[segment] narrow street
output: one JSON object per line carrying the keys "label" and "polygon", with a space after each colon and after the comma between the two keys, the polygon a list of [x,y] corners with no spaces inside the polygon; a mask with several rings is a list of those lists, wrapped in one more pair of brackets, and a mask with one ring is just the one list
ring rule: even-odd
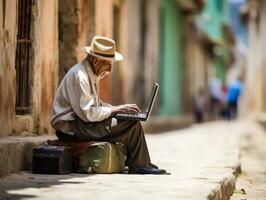
{"label": "narrow street", "polygon": [[154,199],[180,199],[184,200],[223,199],[228,199],[233,192],[235,179],[234,172],[238,166],[239,148],[238,134],[243,130],[243,126],[240,127],[237,123],[221,122],[214,122],[201,125],[194,125],[189,128],[181,130],[158,134],[147,134],[147,140],[153,162],[168,171],[169,175],[124,175],[120,174],[112,175],[93,175],[75,174],[58,176],[50,175],[38,175],[27,172],[16,174],[0,179],[1,190],[0,199]]}
{"label": "narrow street", "polygon": [[[0,200],[47,200],[52,199],[87,200],[150,200],[266,200],[266,55],[266,0],[100,0],[61,0],[57,1],[15,0],[0,0],[0,187]],[[32,162],[33,155],[37,157],[33,148],[47,144],[47,139],[58,139],[64,142],[97,141],[118,142],[126,144],[131,169],[124,169],[135,175],[126,174],[80,174],[55,175],[33,174],[31,168],[56,168],[59,174],[62,166],[71,167],[71,155],[65,157],[65,149],[59,147],[55,163],[45,162]],[[149,164],[148,154],[139,123],[121,123],[111,118],[142,121],[152,162],[155,166]],[[89,154],[96,166],[103,160],[114,166],[118,159],[101,155],[96,160]],[[55,160],[55,147],[47,147],[40,155],[40,161],[45,154]],[[109,172],[112,167],[108,166],[105,172]],[[109,147],[111,154],[117,155]],[[77,147],[82,149],[79,142]]]}

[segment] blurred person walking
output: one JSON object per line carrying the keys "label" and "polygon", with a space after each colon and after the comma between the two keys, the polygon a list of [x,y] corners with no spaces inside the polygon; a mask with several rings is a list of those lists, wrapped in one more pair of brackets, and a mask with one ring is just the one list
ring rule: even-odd
{"label": "blurred person walking", "polygon": [[228,95],[227,99],[228,103],[228,111],[229,119],[235,119],[237,117],[238,109],[238,105],[239,99],[243,89],[243,85],[242,80],[239,76],[238,78],[230,82],[228,89]]}
{"label": "blurred person walking", "polygon": [[228,117],[228,104],[227,99],[228,93],[228,89],[224,81],[223,84],[220,90],[219,101],[219,114],[222,119],[228,119],[229,115]]}
{"label": "blurred person walking", "polygon": [[209,112],[211,119],[216,119],[218,118],[219,110],[219,102],[221,86],[221,82],[219,78],[215,77],[213,77],[208,81],[209,97]]}
{"label": "blurred person walking", "polygon": [[194,98],[194,103],[193,101],[194,109],[194,115],[197,123],[202,123],[204,120],[205,108],[206,104],[206,100],[205,93],[203,88],[199,88]]}

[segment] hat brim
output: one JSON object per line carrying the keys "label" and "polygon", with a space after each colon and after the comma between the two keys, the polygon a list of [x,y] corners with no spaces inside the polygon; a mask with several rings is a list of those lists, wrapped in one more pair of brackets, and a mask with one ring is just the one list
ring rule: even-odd
{"label": "hat brim", "polygon": [[119,61],[123,60],[123,57],[120,53],[116,52],[115,51],[115,56],[111,58],[109,57],[101,56],[96,54],[91,51],[91,47],[82,47],[81,50],[93,56],[104,60],[113,61]]}

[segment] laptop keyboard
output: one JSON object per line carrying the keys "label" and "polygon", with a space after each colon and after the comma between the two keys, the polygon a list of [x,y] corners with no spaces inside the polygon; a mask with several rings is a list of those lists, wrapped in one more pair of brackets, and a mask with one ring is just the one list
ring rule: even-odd
{"label": "laptop keyboard", "polygon": [[144,117],[145,119],[146,115],[142,113],[128,113],[130,114],[122,113],[124,114],[120,113],[119,114],[120,116],[129,117],[140,117],[140,118]]}

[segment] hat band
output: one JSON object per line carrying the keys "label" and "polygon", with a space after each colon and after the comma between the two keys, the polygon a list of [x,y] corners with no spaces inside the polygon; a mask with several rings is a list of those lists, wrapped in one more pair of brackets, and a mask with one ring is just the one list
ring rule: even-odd
{"label": "hat band", "polygon": [[95,52],[90,51],[93,53],[100,56],[114,58],[115,56],[115,54],[107,54]]}

